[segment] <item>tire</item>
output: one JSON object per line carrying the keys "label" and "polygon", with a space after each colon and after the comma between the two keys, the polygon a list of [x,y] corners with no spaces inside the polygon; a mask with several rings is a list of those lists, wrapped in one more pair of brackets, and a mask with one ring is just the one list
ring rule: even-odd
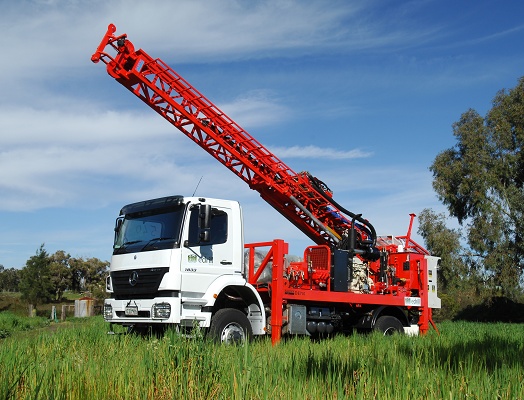
{"label": "tire", "polygon": [[378,318],[373,328],[373,330],[380,332],[385,336],[404,333],[404,329],[402,323],[396,318],[392,316],[386,316],[382,316]]}
{"label": "tire", "polygon": [[251,339],[252,333],[251,324],[244,313],[236,309],[230,308],[226,308],[217,311],[212,318],[210,327],[207,335],[214,341],[218,343],[231,344],[240,344]]}

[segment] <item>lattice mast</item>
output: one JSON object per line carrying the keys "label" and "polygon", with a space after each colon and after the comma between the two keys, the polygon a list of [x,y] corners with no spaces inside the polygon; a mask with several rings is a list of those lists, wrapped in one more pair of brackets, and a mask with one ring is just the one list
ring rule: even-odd
{"label": "lattice mast", "polygon": [[[317,244],[324,244],[333,248],[344,247],[366,258],[376,258],[376,235],[373,226],[365,219],[344,209],[332,199],[332,193],[326,185],[306,172],[296,173],[248,133],[159,58],[154,59],[141,49],[136,50],[125,34],[115,35],[116,27],[111,23],[98,48],[91,58],[94,63],[101,61],[106,64],[108,74],[134,94],[183,133],[244,181],[265,200]],[[106,53],[107,46],[117,51],[114,57]]]}

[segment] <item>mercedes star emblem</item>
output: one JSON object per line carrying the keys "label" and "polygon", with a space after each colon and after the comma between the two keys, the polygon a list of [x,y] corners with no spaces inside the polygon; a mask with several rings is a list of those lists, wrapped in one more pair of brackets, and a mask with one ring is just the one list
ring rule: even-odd
{"label": "mercedes star emblem", "polygon": [[138,282],[139,276],[137,271],[134,271],[130,274],[129,279],[129,283],[131,286],[135,286]]}

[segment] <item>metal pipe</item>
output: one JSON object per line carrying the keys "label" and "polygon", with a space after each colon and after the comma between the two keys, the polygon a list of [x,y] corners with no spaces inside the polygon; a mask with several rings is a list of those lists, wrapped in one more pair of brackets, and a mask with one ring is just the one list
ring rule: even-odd
{"label": "metal pipe", "polygon": [[289,198],[291,199],[296,206],[310,218],[321,228],[337,243],[339,242],[339,238],[336,236],[319,220],[297,200],[294,196],[290,196]]}

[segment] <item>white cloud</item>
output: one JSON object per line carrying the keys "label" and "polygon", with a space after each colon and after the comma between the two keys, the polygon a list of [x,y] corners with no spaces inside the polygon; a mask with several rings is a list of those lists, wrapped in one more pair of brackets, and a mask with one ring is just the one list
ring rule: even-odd
{"label": "white cloud", "polygon": [[89,68],[90,58],[110,23],[115,23],[118,35],[127,32],[131,41],[151,54],[168,52],[178,62],[208,62],[212,60],[228,61],[243,59],[265,58],[271,55],[308,54],[312,51],[330,51],[334,48],[346,52],[372,48],[392,48],[420,41],[420,37],[431,37],[432,29],[404,28],[392,18],[388,20],[372,19],[366,16],[367,11],[375,7],[374,1],[364,4],[333,0],[327,8],[325,1],[312,1],[304,2],[296,0],[280,1],[275,0],[251,2],[232,0],[217,1],[159,0],[153,3],[135,0],[122,0],[81,2],[68,0],[43,2],[30,0],[11,3],[3,9],[2,24],[3,31],[0,42],[5,59],[0,68],[1,75],[32,81],[36,76],[54,76],[74,74],[71,68]]}
{"label": "white cloud", "polygon": [[[224,189],[223,180],[238,180],[176,129],[150,111],[135,113],[108,111],[86,115],[78,113],[65,113],[58,110],[15,110],[8,112],[0,112],[0,131],[5,133],[0,139],[0,190],[3,194],[0,198],[0,210],[18,211],[31,210],[75,204],[81,207],[105,204],[111,200],[147,198],[175,193],[186,194],[194,190],[199,178],[204,177],[199,192],[227,197],[231,193]],[[237,113],[252,121],[249,116],[254,110],[248,110]]]}
{"label": "white cloud", "polygon": [[24,106],[12,107],[7,107],[0,110],[0,130],[3,134],[0,140],[5,151],[6,146],[22,146],[47,145],[55,143],[62,145],[73,145],[96,144],[101,146],[111,143],[124,143],[136,140],[154,140],[168,135],[170,125],[144,107],[144,111],[136,112],[109,110],[87,110],[69,105],[64,107],[48,108],[37,108]]}
{"label": "white cloud", "polygon": [[283,147],[271,147],[271,150],[281,158],[297,158],[320,159],[339,160],[371,157],[372,153],[363,151],[359,149],[356,149],[345,151],[332,148],[325,148],[312,145],[306,146],[293,146],[285,148]]}
{"label": "white cloud", "polygon": [[267,90],[254,90],[244,94],[240,97],[235,99],[232,102],[223,104],[218,107],[231,116],[235,115],[235,120],[242,121],[242,125],[251,128],[272,125],[293,117],[292,111],[271,93]]}
{"label": "white cloud", "polygon": [[[58,108],[55,103],[6,107],[0,110],[0,130],[3,134],[0,138],[0,188],[4,194],[0,199],[0,210],[33,210],[75,204],[82,207],[128,198],[138,199],[175,193],[192,192],[200,177],[204,177],[204,183],[199,192],[205,188],[206,194],[229,196],[231,192],[216,184],[228,178],[228,186],[238,179],[225,170],[222,177],[222,167],[174,128],[146,107],[137,112],[100,109],[93,104],[80,104],[59,95]],[[268,92],[254,91],[221,106],[250,127],[276,124],[290,117],[291,113]],[[359,150],[344,151],[314,146],[275,148],[275,154],[284,157],[297,157],[343,159],[368,156]],[[133,182],[126,187],[119,187],[125,182]]]}

